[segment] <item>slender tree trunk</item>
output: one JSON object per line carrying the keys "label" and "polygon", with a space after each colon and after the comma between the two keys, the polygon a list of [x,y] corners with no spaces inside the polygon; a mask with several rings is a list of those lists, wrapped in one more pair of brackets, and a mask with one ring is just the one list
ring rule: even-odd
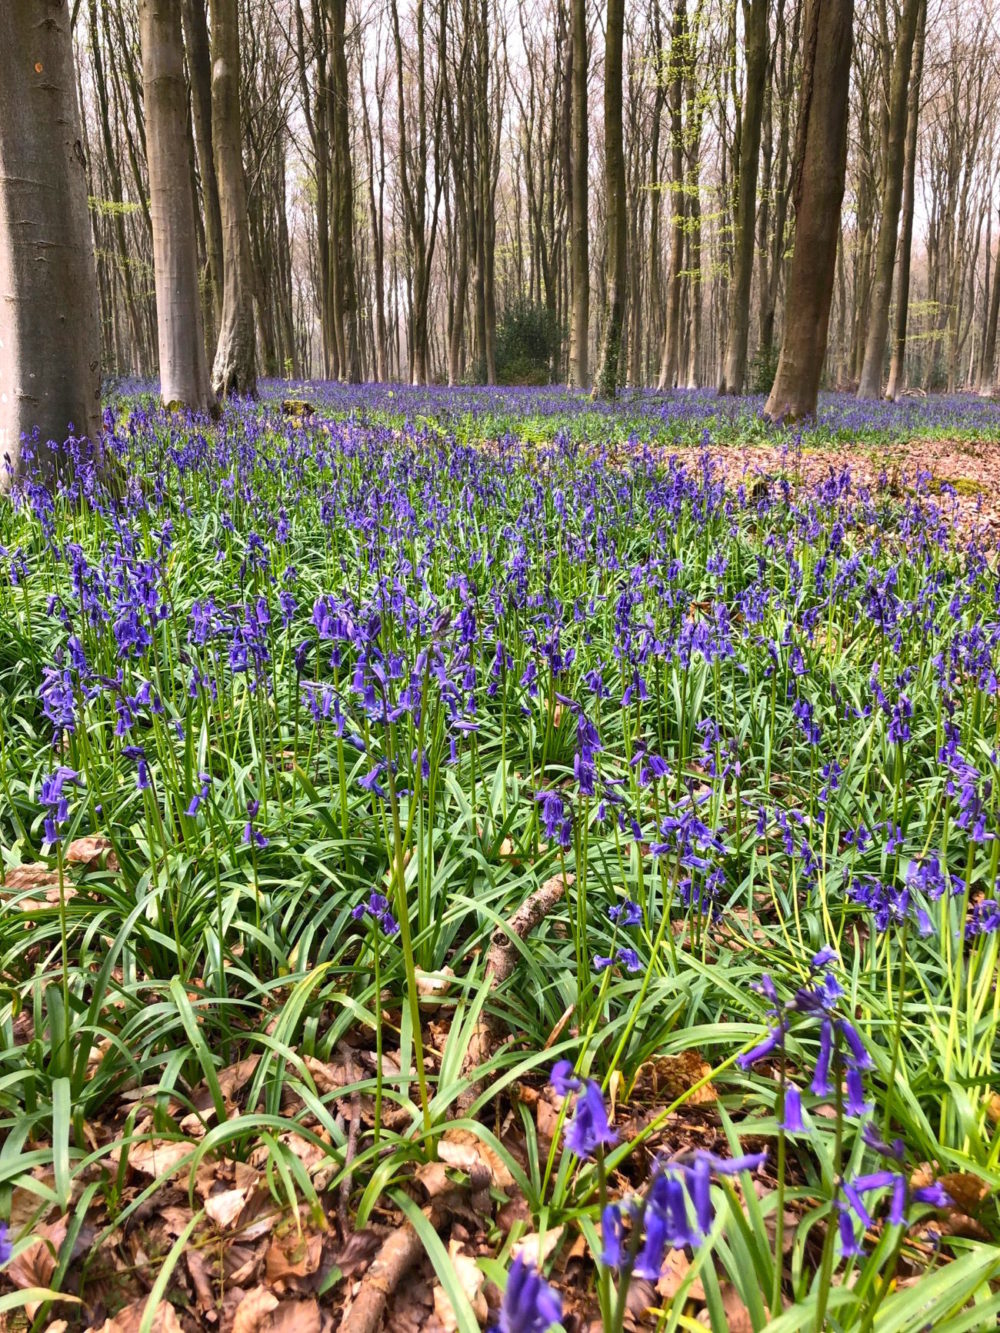
{"label": "slender tree trunk", "polygon": [[353,176],[348,115],[350,95],[345,46],[346,0],[329,0],[331,19],[331,52],[332,118],[334,170],[334,260],[337,270],[337,280],[334,287],[337,303],[336,322],[342,342],[340,365],[340,378],[355,384],[361,379],[357,319],[358,307],[354,247],[354,209]]}
{"label": "slender tree trunk", "polygon": [[809,0],[804,26],[803,61],[793,198],[796,212],[795,244],[788,286],[784,336],[775,381],[764,411],[769,420],[796,420],[815,414],[826,348],[846,169],[848,101],[852,46],[853,0]]}
{"label": "slender tree trunk", "polygon": [[32,448],[43,477],[56,476],[63,444],[69,434],[100,447],[100,342],[99,303],[68,4],[66,0],[22,0],[0,4],[0,492],[20,475],[25,462],[20,439],[37,428],[40,442]]}
{"label": "slender tree trunk", "polygon": [[208,278],[216,329],[221,321],[223,299],[223,250],[222,227],[218,185],[212,141],[212,80],[210,46],[205,6],[205,0],[183,0],[182,14],[191,84],[191,98],[203,204]]}
{"label": "slender tree trunk", "polygon": [[727,345],[723,371],[718,388],[720,394],[739,395],[744,389],[749,337],[751,287],[753,273],[758,171],[764,99],[768,62],[768,22],[769,0],[743,0],[747,70],[741,123],[740,158],[736,219],[735,261],[730,293]]}
{"label": "slender tree trunk", "polygon": [[[118,157],[112,137],[104,62],[98,30],[96,0],[90,0],[89,11],[91,31],[91,53],[94,65],[94,82],[98,97],[98,105],[108,183],[112,200],[118,203],[124,203],[123,181]],[[128,363],[133,373],[139,373],[143,364],[143,347],[142,322],[132,274],[132,258],[126,236],[125,219],[123,212],[117,209],[113,212],[111,223],[115,239],[115,254],[131,335],[128,357]]]}
{"label": "slender tree trunk", "polygon": [[978,388],[979,395],[986,397],[997,396],[996,362],[998,323],[1000,316],[1000,249],[997,260],[994,266],[993,282],[990,296]]}
{"label": "slender tree trunk", "polygon": [[687,56],[687,21],[686,0],[675,0],[671,43],[671,72],[669,96],[671,133],[671,244],[670,267],[667,286],[664,337],[658,385],[660,391],[676,388],[679,368],[681,296],[685,218],[682,106],[683,80]]}
{"label": "slender tree trunk", "polygon": [[572,101],[571,106],[571,250],[570,254],[571,286],[569,381],[573,387],[586,388],[588,384],[589,293],[588,122],[587,93],[588,60],[586,0],[571,0]]}
{"label": "slender tree trunk", "polygon": [[889,376],[885,397],[894,401],[901,393],[905,377],[905,357],[909,303],[910,276],[915,204],[915,180],[920,99],[925,39],[927,2],[922,0],[914,43],[911,74],[907,104],[907,125],[902,202],[902,226],[900,244],[896,314]]}
{"label": "slender tree trunk", "polygon": [[883,199],[879,230],[875,275],[869,314],[868,331],[858,392],[858,398],[876,398],[880,395],[882,370],[889,327],[890,306],[896,254],[900,207],[903,187],[908,91],[910,85],[913,50],[919,16],[924,0],[907,0],[899,20],[891,78],[887,137],[885,153]]}
{"label": "slender tree trunk", "polygon": [[192,149],[189,133],[187,86],[185,80],[180,0],[140,0],[139,13],[156,297],[161,399],[164,403],[204,411],[214,407],[205,351],[199,290],[194,205],[189,174]]}
{"label": "slender tree trunk", "polygon": [[254,282],[242,150],[240,98],[240,68],[237,0],[211,0],[212,28],[212,129],[223,229],[224,295],[218,345],[212,374],[213,389],[220,398],[231,394],[256,395],[257,384],[254,312]]}
{"label": "slender tree trunk", "polygon": [[792,81],[799,45],[802,11],[802,0],[794,0],[791,34],[786,40],[787,29],[783,21],[781,31],[780,98],[778,150],[774,178],[774,201],[775,213],[769,269],[769,282],[766,292],[762,292],[761,345],[769,354],[773,351],[776,308],[780,287],[786,266],[786,230],[789,196],[788,164],[791,128]]}
{"label": "slender tree trunk", "polygon": [[613,399],[616,395],[624,323],[627,280],[625,163],[623,137],[623,82],[624,0],[607,0],[604,113],[607,232],[606,257],[607,291],[604,338],[600,364],[594,387],[594,397]]}

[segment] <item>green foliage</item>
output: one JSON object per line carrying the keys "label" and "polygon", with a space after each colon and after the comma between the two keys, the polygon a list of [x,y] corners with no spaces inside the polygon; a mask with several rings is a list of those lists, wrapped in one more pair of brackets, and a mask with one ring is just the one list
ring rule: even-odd
{"label": "green foliage", "polygon": [[750,391],[755,394],[766,395],[770,393],[776,375],[780,350],[774,345],[767,347],[762,345],[758,349],[751,362],[749,376]]}
{"label": "green foliage", "polygon": [[548,383],[552,376],[552,368],[559,354],[561,333],[555,314],[544,305],[521,299],[506,309],[497,327],[496,360],[497,381],[503,385],[541,386]]}

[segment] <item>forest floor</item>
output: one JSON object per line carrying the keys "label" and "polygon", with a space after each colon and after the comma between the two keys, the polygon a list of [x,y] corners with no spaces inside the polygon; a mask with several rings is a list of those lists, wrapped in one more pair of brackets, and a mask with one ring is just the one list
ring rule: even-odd
{"label": "forest floor", "polygon": [[542,1331],[558,1306],[566,1333],[837,1329],[893,1333],[994,1328],[1000,1311],[1000,907],[1000,633],[996,626],[1000,416],[978,400],[917,403],[846,440],[857,405],[828,401],[824,425],[804,432],[762,432],[749,399],[708,430],[714,399],[633,395],[613,409],[552,392],[405,390],[280,385],[211,424],[163,414],[143,392],[112,402],[110,444],[137,482],[121,502],[87,474],[55,496],[35,485],[0,512],[0,1256],[0,1327],[121,1333],[321,1333]]}

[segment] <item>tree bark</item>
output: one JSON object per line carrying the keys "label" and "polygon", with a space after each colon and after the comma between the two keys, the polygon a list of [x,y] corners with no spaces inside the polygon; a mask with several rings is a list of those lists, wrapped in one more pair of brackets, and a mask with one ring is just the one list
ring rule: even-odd
{"label": "tree bark", "polygon": [[[91,53],[94,64],[94,84],[96,88],[107,175],[113,204],[124,204],[122,175],[112,138],[109,111],[109,102],[97,18],[96,0],[90,0],[89,6]],[[142,326],[132,275],[132,257],[127,243],[124,213],[119,209],[114,209],[112,219],[118,262],[131,336],[128,361],[133,374],[141,373],[143,347]]]}
{"label": "tree bark", "polygon": [[787,293],[785,330],[775,381],[765,407],[765,416],[772,421],[793,421],[815,414],[827,341],[846,168],[848,103],[852,46],[853,0],[809,0],[804,27],[802,83],[800,95],[795,178],[793,192],[796,215],[795,242]]}
{"label": "tree bark", "polygon": [[257,384],[254,309],[254,280],[241,141],[240,68],[237,0],[211,0],[212,34],[212,131],[223,228],[224,294],[218,344],[212,374],[212,386],[219,398],[234,394],[256,396]]}
{"label": "tree bark", "polygon": [[671,71],[669,95],[671,136],[671,243],[670,268],[667,285],[664,336],[658,385],[660,391],[676,388],[678,378],[680,349],[680,315],[685,217],[683,131],[682,116],[683,77],[687,58],[687,19],[686,0],[675,0],[670,55]]}
{"label": "tree bark", "polygon": [[210,45],[204,0],[183,0],[182,15],[191,85],[191,99],[204,214],[207,270],[215,327],[220,325],[223,303],[223,250],[222,225],[218,186],[212,140],[212,109]]}
{"label": "tree bark", "polygon": [[625,165],[623,138],[623,86],[624,0],[607,0],[604,113],[607,232],[606,250],[607,295],[604,339],[599,369],[594,388],[594,397],[613,399],[616,395],[624,322],[627,283]]}
{"label": "tree bark", "polygon": [[67,435],[89,440],[96,450],[100,440],[100,344],[99,303],[68,4],[66,0],[25,0],[0,5],[0,492],[21,475],[25,462],[20,438],[37,428],[40,442],[33,447],[37,466],[48,481],[57,475]]}
{"label": "tree bark", "polygon": [[584,389],[588,386],[589,294],[588,121],[587,94],[588,62],[586,0],[571,0],[572,101],[571,106],[571,290],[569,379],[571,386]]}
{"label": "tree bark", "polygon": [[863,400],[880,396],[883,363],[889,328],[889,320],[904,172],[908,90],[910,85],[913,51],[919,16],[924,0],[907,0],[899,19],[890,85],[888,128],[885,153],[883,197],[878,239],[876,265],[863,363],[857,396]]}
{"label": "tree bark", "polygon": [[743,0],[747,70],[745,95],[742,109],[739,176],[736,212],[735,261],[730,291],[727,344],[723,371],[717,391],[722,395],[740,395],[744,389],[749,336],[751,290],[754,261],[757,185],[764,100],[768,63],[768,22],[769,0]]}
{"label": "tree bark", "polygon": [[211,410],[215,404],[207,367],[199,292],[194,205],[189,174],[192,146],[189,135],[187,86],[185,80],[180,0],[140,0],[139,13],[156,298],[161,401],[200,411]]}
{"label": "tree bark", "polygon": [[994,268],[993,283],[990,296],[978,388],[979,395],[986,397],[997,396],[996,360],[998,325],[1000,318],[1000,250],[998,250],[998,257]]}
{"label": "tree bark", "polygon": [[331,23],[331,66],[334,204],[333,221],[333,261],[336,266],[336,279],[333,286],[336,306],[335,323],[338,337],[340,379],[356,384],[361,378],[357,321],[358,307],[353,234],[354,216],[353,173],[348,116],[350,96],[345,46],[346,0],[329,0]]}
{"label": "tree bark", "polygon": [[907,105],[907,130],[902,201],[902,225],[898,271],[897,305],[889,377],[886,390],[886,399],[895,400],[901,393],[905,377],[905,355],[909,306],[909,295],[915,203],[915,177],[917,154],[917,142],[927,9],[926,0],[922,0],[914,44],[912,67]]}

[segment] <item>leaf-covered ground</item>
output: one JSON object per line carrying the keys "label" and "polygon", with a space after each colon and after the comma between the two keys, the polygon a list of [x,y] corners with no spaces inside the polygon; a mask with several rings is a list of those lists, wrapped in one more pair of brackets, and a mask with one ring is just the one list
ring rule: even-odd
{"label": "leaf-covered ground", "polygon": [[748,399],[722,409],[705,395],[633,396],[613,411],[555,392],[356,391],[309,384],[228,409],[219,423],[164,416],[141,392],[108,403],[108,442],[131,478],[125,498],[107,496],[86,461],[56,494],[32,479],[0,514],[0,954],[0,1204],[13,1254],[1,1273],[0,1318],[82,1329],[540,1329],[559,1311],[564,1329],[991,1329],[1000,1310],[997,1045],[998,710],[995,405],[973,399],[909,401],[853,421],[849,402],[831,399],[813,430],[768,432]]}

